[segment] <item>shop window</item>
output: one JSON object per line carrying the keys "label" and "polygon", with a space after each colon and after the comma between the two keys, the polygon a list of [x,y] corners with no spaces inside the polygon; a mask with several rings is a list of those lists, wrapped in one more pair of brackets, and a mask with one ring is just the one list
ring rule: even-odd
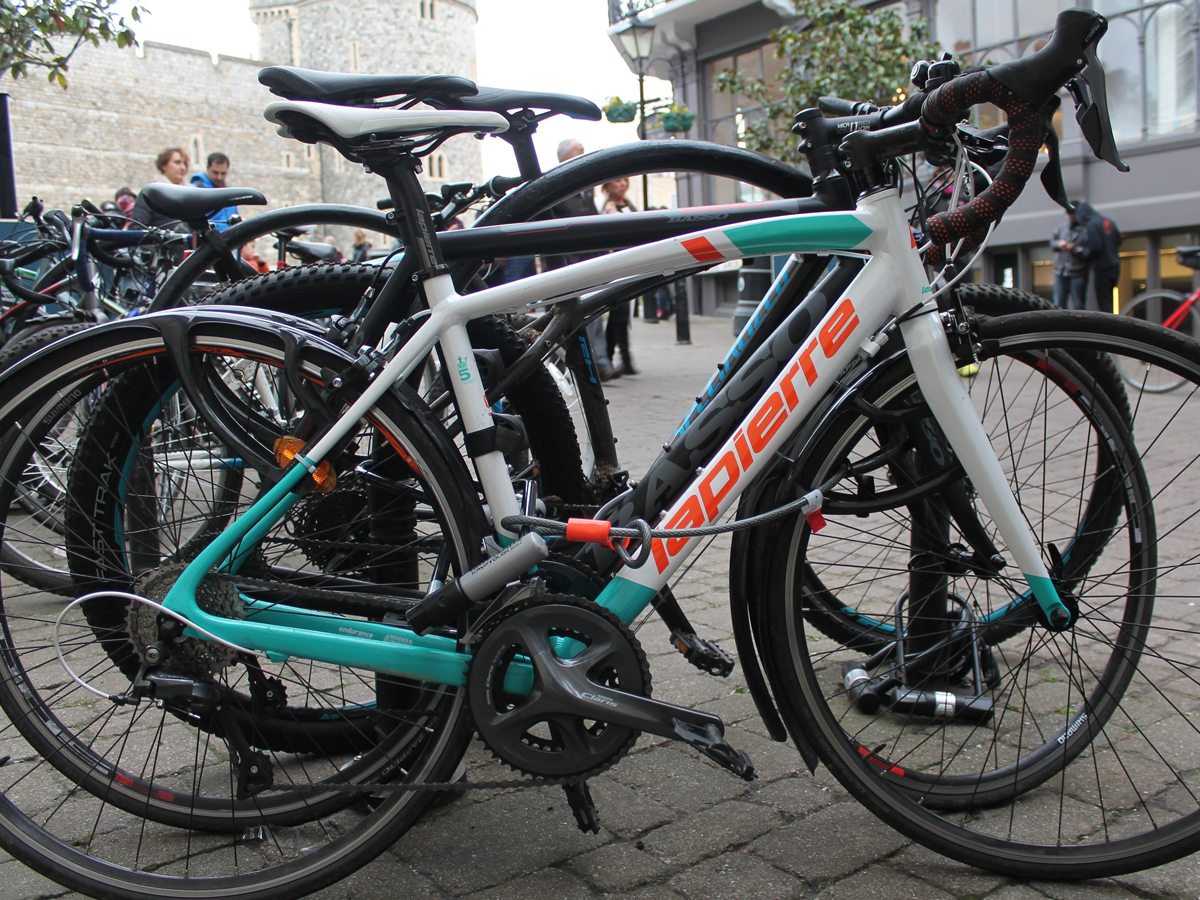
{"label": "shop window", "polygon": [[1047,245],[1031,246],[1028,251],[1031,268],[1031,291],[1048,300],[1053,301],[1054,270],[1053,272],[1055,251]]}
{"label": "shop window", "polygon": [[1146,238],[1126,236],[1120,249],[1121,269],[1118,285],[1118,303],[1121,305],[1147,289]]}
{"label": "shop window", "polygon": [[1176,248],[1182,246],[1196,246],[1193,234],[1187,232],[1165,233],[1160,238],[1160,278],[1162,287],[1184,293],[1190,293],[1193,289],[1193,269],[1180,265],[1177,260]]}

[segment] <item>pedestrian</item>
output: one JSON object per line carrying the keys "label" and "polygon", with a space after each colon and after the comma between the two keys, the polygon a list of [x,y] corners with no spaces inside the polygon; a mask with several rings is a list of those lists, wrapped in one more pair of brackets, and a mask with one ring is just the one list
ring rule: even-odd
{"label": "pedestrian", "polygon": [[332,235],[324,238],[324,243],[334,247],[335,253],[334,257],[331,261],[332,263],[337,264],[344,262],[344,257],[336,245],[336,240]]}
{"label": "pedestrian", "polygon": [[1054,266],[1054,302],[1061,309],[1072,309],[1081,310],[1086,308],[1086,293],[1088,281],[1087,249],[1087,229],[1073,211],[1068,213],[1067,220],[1056,229],[1050,242],[1051,247],[1056,251]]}
{"label": "pedestrian", "polygon": [[365,262],[368,258],[369,252],[372,248],[372,245],[367,238],[366,232],[360,229],[353,232],[353,250],[351,262],[356,264]]}
{"label": "pedestrian", "polygon": [[[183,148],[173,147],[162,150],[157,156],[155,163],[158,173],[152,180],[152,183],[168,183],[178,185],[184,184],[190,165],[190,160]],[[129,216],[132,223],[146,227],[186,230],[179,221],[156,212],[149,207],[144,198],[144,193],[139,193]]]}
{"label": "pedestrian", "polygon": [[136,200],[136,194],[129,186],[125,186],[117,190],[114,199],[115,206],[121,215],[128,216],[132,210]]}
{"label": "pedestrian", "polygon": [[[190,180],[193,185],[204,188],[223,188],[227,186],[227,181],[230,164],[230,159],[226,154],[219,152],[213,152],[207,158],[205,171],[194,174]],[[209,222],[220,232],[224,232],[230,225],[230,219],[238,214],[237,206],[229,206],[221,209],[209,217]]]}
{"label": "pedestrian", "polygon": [[[606,347],[609,359],[615,366],[616,352],[620,350],[622,363],[620,373],[624,375],[636,375],[630,352],[630,302],[626,301],[610,308],[605,333]],[[637,211],[636,206],[625,197],[629,186],[627,177],[603,184],[601,188],[606,197],[601,214],[622,214]],[[648,302],[648,298],[643,298],[643,302]]]}
{"label": "pedestrian", "polygon": [[601,211],[602,214],[636,212],[637,208],[626,196],[629,186],[628,178],[621,178],[601,185],[601,189],[606,198]]}
{"label": "pedestrian", "polygon": [[[587,325],[587,334],[593,356],[593,361],[602,382],[619,377],[620,373],[613,365],[606,351],[605,329],[602,316],[598,315]],[[563,201],[552,208],[551,213],[554,218],[569,218],[597,214],[593,190],[586,190]],[[546,257],[544,261],[546,270],[567,266],[600,255],[595,253],[579,253]],[[573,138],[561,141],[557,148],[557,158],[561,164],[582,155],[585,151],[581,143]]]}
{"label": "pedestrian", "polygon": [[1088,262],[1091,272],[1097,300],[1100,310],[1119,313],[1118,303],[1113,294],[1120,276],[1120,262],[1119,248],[1123,240],[1122,234],[1116,224],[1087,203],[1082,201],[1077,204],[1076,218],[1085,226],[1087,233]]}

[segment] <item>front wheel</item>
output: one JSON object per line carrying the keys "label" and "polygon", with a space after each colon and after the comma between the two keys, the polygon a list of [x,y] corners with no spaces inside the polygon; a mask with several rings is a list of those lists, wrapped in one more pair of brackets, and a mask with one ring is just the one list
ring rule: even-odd
{"label": "front wheel", "polygon": [[[1192,522],[1200,501],[1194,447],[1200,436],[1200,394],[1192,390],[1164,397],[1143,396],[1128,425],[1071,357],[1108,350],[1200,386],[1200,348],[1172,332],[1113,316],[1037,313],[992,320],[981,327],[986,358],[971,394],[1046,563],[1078,617],[1069,629],[1056,633],[1041,623],[1020,577],[973,571],[958,548],[967,545],[937,490],[920,490],[934,475],[916,457],[863,410],[900,411],[916,402],[911,377],[882,378],[867,405],[849,411],[801,448],[799,486],[841,478],[835,491],[855,498],[865,465],[878,468],[874,506],[825,513],[829,526],[814,534],[801,518],[785,524],[762,557],[770,563],[764,595],[778,599],[768,611],[774,694],[846,788],[884,821],[936,851],[970,864],[1024,877],[1104,877],[1163,864],[1200,849],[1200,728],[1194,719],[1196,642],[1200,629]],[[813,623],[812,610],[835,601],[850,615],[891,627],[889,645],[830,637]],[[1087,511],[1100,481],[1110,481],[1114,506],[1096,527]],[[978,522],[1000,543],[986,510],[977,505]]]}
{"label": "front wheel", "polygon": [[[1135,297],[1121,308],[1121,315],[1158,325],[1164,325],[1193,339],[1200,339],[1200,315],[1184,295],[1169,290],[1148,291]],[[1185,382],[1184,378],[1148,365],[1142,361],[1114,354],[1114,359],[1124,381],[1132,388],[1153,394],[1166,393],[1177,389]]]}

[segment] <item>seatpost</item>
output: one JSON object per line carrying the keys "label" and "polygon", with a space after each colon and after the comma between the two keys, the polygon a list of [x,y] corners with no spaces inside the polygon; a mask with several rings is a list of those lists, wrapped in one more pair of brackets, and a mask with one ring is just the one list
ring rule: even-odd
{"label": "seatpost", "polygon": [[436,231],[424,191],[417,177],[421,164],[418,158],[406,153],[398,157],[391,155],[384,160],[363,159],[371,170],[385,177],[393,203],[393,212],[388,216],[394,216],[403,239],[406,254],[415,252],[418,264],[416,274],[420,279],[449,272],[434,236]]}
{"label": "seatpost", "polygon": [[542,174],[536,152],[532,140],[532,135],[537,130],[538,119],[531,110],[525,109],[517,113],[506,116],[510,123],[509,130],[497,136],[512,145],[521,177],[527,181],[534,180]]}

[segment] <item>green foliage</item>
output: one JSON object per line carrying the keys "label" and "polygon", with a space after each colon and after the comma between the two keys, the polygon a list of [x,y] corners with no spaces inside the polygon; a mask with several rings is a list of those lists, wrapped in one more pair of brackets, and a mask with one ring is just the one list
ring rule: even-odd
{"label": "green foliage", "polygon": [[[136,45],[136,40],[131,24],[114,10],[115,0],[0,0],[0,75],[6,72],[14,79],[29,74],[30,69],[45,69],[49,80],[66,88],[70,60],[79,47],[88,42],[95,46],[111,41],[121,48]],[[133,5],[128,16],[134,22],[139,22],[144,8]]]}
{"label": "green foliage", "polygon": [[911,89],[909,79],[912,66],[918,59],[935,59],[940,50],[930,39],[925,20],[912,21],[906,30],[903,17],[893,9],[869,13],[848,0],[795,0],[796,14],[805,25],[798,29],[784,26],[771,35],[777,43],[776,56],[785,61],[778,83],[772,85],[728,69],[717,77],[718,90],[740,95],[739,107],[761,105],[764,109],[742,122],[740,138],[748,148],[794,163],[802,160],[790,131],[794,113],[817,106],[818,97],[831,95],[854,100],[870,100],[884,106],[901,102]]}

